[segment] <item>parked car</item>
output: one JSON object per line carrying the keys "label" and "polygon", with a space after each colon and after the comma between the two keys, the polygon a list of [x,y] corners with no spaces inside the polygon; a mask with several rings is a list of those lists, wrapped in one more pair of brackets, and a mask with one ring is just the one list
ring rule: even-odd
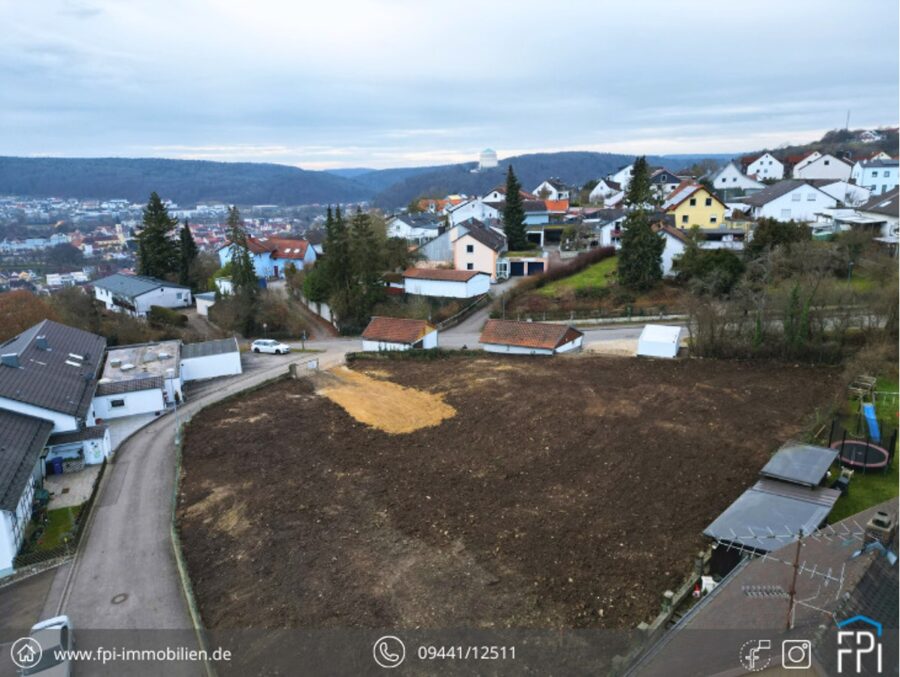
{"label": "parked car", "polygon": [[21,674],[26,676],[61,677],[69,677],[72,673],[72,661],[66,656],[61,656],[60,652],[74,650],[74,644],[73,627],[68,616],[63,615],[40,622],[32,627],[28,636],[39,644],[41,649],[40,657],[33,665],[23,668]]}
{"label": "parked car", "polygon": [[255,353],[286,354],[290,352],[290,347],[283,343],[269,339],[257,339],[251,345],[251,350]]}

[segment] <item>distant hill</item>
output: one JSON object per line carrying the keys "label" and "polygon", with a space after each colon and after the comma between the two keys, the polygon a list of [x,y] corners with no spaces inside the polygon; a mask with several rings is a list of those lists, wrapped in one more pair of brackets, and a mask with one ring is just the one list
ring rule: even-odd
{"label": "distant hill", "polygon": [[123,198],[143,203],[152,191],[181,204],[195,204],[202,201],[211,201],[244,204],[302,204],[366,200],[371,190],[345,177],[283,165],[256,163],[232,163],[186,160],[101,158],[36,158],[0,157],[0,193],[26,196],[101,199]]}

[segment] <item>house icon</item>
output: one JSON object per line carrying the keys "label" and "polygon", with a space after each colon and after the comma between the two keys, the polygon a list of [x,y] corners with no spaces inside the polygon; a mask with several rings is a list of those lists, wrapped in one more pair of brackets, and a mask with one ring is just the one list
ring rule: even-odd
{"label": "house icon", "polygon": [[852,625],[856,623],[864,623],[874,628],[878,637],[881,637],[883,633],[883,627],[881,623],[863,615],[857,615],[837,623],[837,627],[841,629],[849,625]]}
{"label": "house icon", "polygon": [[35,639],[31,637],[26,637],[18,639],[14,642],[10,650],[11,657],[13,662],[17,667],[25,669],[33,667],[39,663],[42,657],[42,648],[39,642]]}

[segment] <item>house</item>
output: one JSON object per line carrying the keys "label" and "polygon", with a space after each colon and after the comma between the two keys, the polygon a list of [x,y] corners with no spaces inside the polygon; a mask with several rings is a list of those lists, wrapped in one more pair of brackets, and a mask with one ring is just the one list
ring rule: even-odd
{"label": "house", "polygon": [[836,206],[837,202],[835,198],[803,180],[787,179],[767,187],[760,191],[741,199],[741,202],[750,207],[750,214],[754,219],[771,218],[781,221],[814,221],[816,213]]}
{"label": "house", "polygon": [[[492,203],[505,202],[506,198],[506,187],[502,185],[494,188],[481,198],[483,202]],[[524,200],[532,200],[536,199],[536,196],[523,190],[519,190],[520,197]]]}
{"label": "house", "polygon": [[880,195],[888,192],[898,187],[898,177],[900,173],[898,169],[898,159],[876,159],[858,162],[852,168],[850,177],[858,186],[866,188],[874,195]]}
{"label": "house", "polygon": [[544,181],[533,190],[532,194],[541,200],[569,200],[571,196],[572,188],[566,185],[559,178],[551,178]]}
{"label": "house", "polygon": [[893,256],[897,256],[898,246],[898,234],[900,234],[900,189],[895,188],[891,191],[874,197],[868,202],[860,206],[857,210],[860,215],[883,221],[880,236],[875,238],[878,242],[889,247]]}
{"label": "house", "polygon": [[690,228],[694,226],[717,229],[721,227],[724,222],[727,207],[720,199],[701,184],[691,181],[683,181],[675,190],[671,192],[662,205],[662,210],[673,216],[675,225],[680,228]]}
{"label": "house", "polygon": [[416,214],[403,214],[390,217],[386,223],[388,237],[400,238],[415,243],[423,243],[438,236],[444,227],[444,219],[428,212]]}
{"label": "house", "polygon": [[182,344],[180,354],[180,364],[181,378],[184,383],[232,375],[240,375],[242,371],[240,350],[236,337]]}
{"label": "house", "polygon": [[634,164],[631,163],[620,168],[606,178],[620,186],[620,188],[623,192],[627,190],[633,175]]}
{"label": "house", "polygon": [[858,140],[863,143],[874,143],[880,141],[884,139],[884,135],[880,131],[876,130],[863,130],[857,137]]}
{"label": "house", "polygon": [[454,268],[458,270],[483,272],[490,276],[491,281],[497,281],[498,260],[507,247],[506,236],[499,229],[491,228],[473,218],[461,224],[464,228],[459,230],[460,234],[452,243]]}
{"label": "house", "polygon": [[849,180],[851,175],[852,167],[845,161],[830,154],[824,154],[812,159],[806,158],[793,168],[792,177],[796,179],[824,179]]}
{"label": "house", "polygon": [[489,291],[491,278],[489,274],[479,271],[411,268],[404,271],[404,292],[408,294],[434,297],[453,298],[471,298],[485,294]]}
{"label": "house", "polygon": [[583,332],[564,324],[557,324],[491,319],[485,325],[479,340],[487,352],[536,355],[550,355],[580,350],[583,344]]}
{"label": "house", "polygon": [[650,181],[651,185],[659,196],[666,197],[681,183],[681,179],[673,173],[664,168],[657,168],[651,171]]}
{"label": "house", "polygon": [[447,209],[447,214],[450,225],[454,226],[473,218],[483,223],[497,223],[501,220],[502,214],[502,204],[498,202],[490,204],[479,199],[469,199]]}
{"label": "house", "polygon": [[438,330],[426,320],[373,316],[362,335],[363,351],[403,351],[413,349],[433,349],[438,347]]}
{"label": "house", "polygon": [[721,192],[725,196],[732,195],[736,192],[742,193],[749,193],[762,190],[765,186],[761,183],[743,174],[738,168],[733,160],[721,168],[711,173],[706,176],[710,183],[717,192]]}
{"label": "house", "polygon": [[[293,265],[298,271],[314,263],[317,257],[316,250],[305,240],[281,238],[247,236],[247,245],[257,277],[267,279],[284,277],[286,266]],[[234,247],[233,243],[227,242],[218,249],[219,262],[223,267],[232,260]]]}
{"label": "house", "polygon": [[591,203],[603,204],[605,200],[622,191],[621,185],[608,178],[606,179],[600,179],[590,193],[588,198]]}
{"label": "house", "polygon": [[811,162],[821,157],[821,153],[817,151],[813,151],[803,154],[791,155],[784,157],[784,162],[786,169],[791,173],[796,169],[801,169]]}
{"label": "house", "polygon": [[857,206],[866,202],[871,198],[871,191],[867,188],[844,180],[826,179],[817,179],[815,180],[810,180],[809,183],[836,199],[840,203],[849,207]]}
{"label": "house", "polygon": [[159,306],[167,308],[178,308],[189,307],[192,303],[191,289],[187,287],[150,277],[117,273],[93,282],[95,298],[104,304],[107,310],[125,313],[135,317],[146,317],[152,306]]}
{"label": "house", "polygon": [[164,341],[120,346],[110,349],[94,396],[93,409],[98,422],[137,415],[160,414],[176,403],[183,401],[183,382],[180,366],[180,340]]}
{"label": "house", "polygon": [[780,180],[784,178],[784,164],[767,151],[759,155],[751,156],[747,156],[741,160],[744,173],[748,176],[758,181],[771,180]]}
{"label": "house", "polygon": [[54,425],[52,421],[12,411],[0,409],[0,577],[13,573],[15,557],[23,543],[26,527],[32,516],[32,505],[35,489],[40,486],[43,475],[42,455]]}

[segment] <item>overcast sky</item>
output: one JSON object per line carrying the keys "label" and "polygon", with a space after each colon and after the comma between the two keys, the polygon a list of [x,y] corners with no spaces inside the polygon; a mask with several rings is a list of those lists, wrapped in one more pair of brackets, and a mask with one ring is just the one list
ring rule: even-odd
{"label": "overcast sky", "polygon": [[495,147],[501,157],[527,152],[573,149],[636,153],[732,152],[814,139],[825,130],[843,126],[849,108],[851,128],[898,124],[898,3],[894,0],[790,0],[581,2],[382,0],[275,1],[271,0],[0,0],[0,154],[25,155],[163,157],[280,162],[309,168],[405,166],[474,160],[482,147]]}

